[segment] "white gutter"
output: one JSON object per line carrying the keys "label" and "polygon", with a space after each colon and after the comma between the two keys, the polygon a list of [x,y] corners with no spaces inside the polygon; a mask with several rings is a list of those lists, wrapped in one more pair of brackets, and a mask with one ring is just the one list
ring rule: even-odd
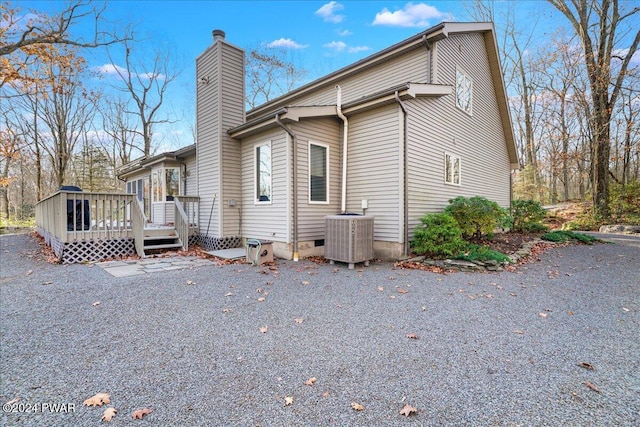
{"label": "white gutter", "polygon": [[341,213],[346,213],[346,191],[347,169],[347,159],[348,137],[348,120],[346,116],[342,113],[341,92],[341,87],[338,85],[336,85],[337,93],[336,111],[338,116],[344,122],[343,129],[343,150],[342,179],[341,202]]}

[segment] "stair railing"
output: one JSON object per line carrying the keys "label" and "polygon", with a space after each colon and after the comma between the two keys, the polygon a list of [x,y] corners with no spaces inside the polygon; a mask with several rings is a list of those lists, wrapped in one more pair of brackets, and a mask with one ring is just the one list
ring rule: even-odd
{"label": "stair railing", "polygon": [[179,238],[182,244],[183,250],[188,250],[189,232],[189,222],[188,217],[178,197],[174,199],[174,222],[176,231]]}
{"label": "stair railing", "polygon": [[137,255],[143,258],[145,257],[144,246],[144,228],[147,223],[147,219],[142,205],[140,201],[135,196],[131,206],[131,222],[134,233],[134,243]]}

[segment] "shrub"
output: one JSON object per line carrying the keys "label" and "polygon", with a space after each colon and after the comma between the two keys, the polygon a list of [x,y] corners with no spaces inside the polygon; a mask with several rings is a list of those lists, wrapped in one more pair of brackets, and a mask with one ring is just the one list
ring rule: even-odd
{"label": "shrub", "polygon": [[512,230],[518,232],[537,232],[546,231],[547,228],[541,223],[546,214],[546,211],[541,206],[539,202],[532,200],[513,200],[511,206]]}
{"label": "shrub", "polygon": [[497,228],[504,225],[508,221],[509,217],[506,210],[502,208],[495,202],[479,196],[475,196],[470,198],[460,196],[448,201],[450,204],[445,208],[445,212],[453,217],[456,221],[461,229],[463,238],[479,240],[483,234],[490,234]]}
{"label": "shrub", "polygon": [[513,263],[513,261],[510,257],[503,253],[498,251],[493,250],[485,246],[481,246],[473,244],[471,244],[464,253],[459,254],[454,257],[454,259],[464,260],[472,262],[478,261],[485,262],[490,260],[494,260],[500,263]]}
{"label": "shrub", "polygon": [[415,228],[412,244],[413,251],[418,254],[426,255],[438,258],[444,258],[452,256],[464,250],[467,244],[461,237],[462,233],[458,224],[454,218],[447,214],[441,213],[436,213],[432,214],[427,214],[418,220],[422,223]]}
{"label": "shrub", "polygon": [[572,231],[566,230],[558,230],[548,233],[544,234],[541,238],[548,241],[555,242],[566,242],[572,240],[578,241],[582,243],[589,244],[599,241],[599,239],[589,235],[581,233],[576,233]]}

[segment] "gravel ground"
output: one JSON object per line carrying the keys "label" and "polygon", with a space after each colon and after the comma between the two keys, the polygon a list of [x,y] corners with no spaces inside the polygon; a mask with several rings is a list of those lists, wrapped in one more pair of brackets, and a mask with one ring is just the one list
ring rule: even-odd
{"label": "gravel ground", "polygon": [[[0,278],[1,404],[19,398],[14,410],[39,409],[41,413],[1,413],[0,425],[98,426],[104,409],[82,406],[83,401],[99,392],[108,392],[118,413],[109,425],[230,426],[640,426],[640,237],[618,237],[613,244],[550,248],[539,259],[512,272],[439,274],[397,269],[388,263],[373,263],[367,268],[348,270],[346,266],[279,260],[275,269],[238,265],[202,267],[116,279],[99,267],[88,265],[53,265],[45,263],[36,241],[27,235],[0,237],[1,274]],[[132,420],[131,413],[145,407],[154,411],[142,420]],[[407,418],[398,413],[408,403],[419,411]],[[66,413],[55,412],[51,404],[65,405]],[[351,408],[352,401],[364,407],[360,412]],[[312,376],[317,379],[313,385],[304,385]],[[286,397],[293,397],[293,403],[285,406]]]}

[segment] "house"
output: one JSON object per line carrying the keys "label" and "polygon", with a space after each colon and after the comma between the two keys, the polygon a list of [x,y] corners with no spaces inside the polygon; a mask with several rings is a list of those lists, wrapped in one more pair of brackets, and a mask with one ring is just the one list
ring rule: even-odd
{"label": "house", "polygon": [[245,111],[245,51],[229,42],[222,30],[213,31],[213,42],[196,60],[197,102],[197,143],[183,149],[131,163],[120,170],[120,177],[127,180],[127,191],[143,204],[149,220],[163,225],[175,221],[174,200],[187,195],[198,199],[197,217],[186,222],[197,223],[201,245],[210,250],[241,246],[244,238],[271,240],[276,256],[288,259],[324,254],[325,217],[342,213],[365,214],[374,218],[374,256],[392,260],[408,253],[413,231],[425,213],[441,211],[452,197],[481,195],[508,207],[511,199],[511,171],[519,165],[493,25],[489,23],[451,23],[447,21],[279,97],[249,111]]}

